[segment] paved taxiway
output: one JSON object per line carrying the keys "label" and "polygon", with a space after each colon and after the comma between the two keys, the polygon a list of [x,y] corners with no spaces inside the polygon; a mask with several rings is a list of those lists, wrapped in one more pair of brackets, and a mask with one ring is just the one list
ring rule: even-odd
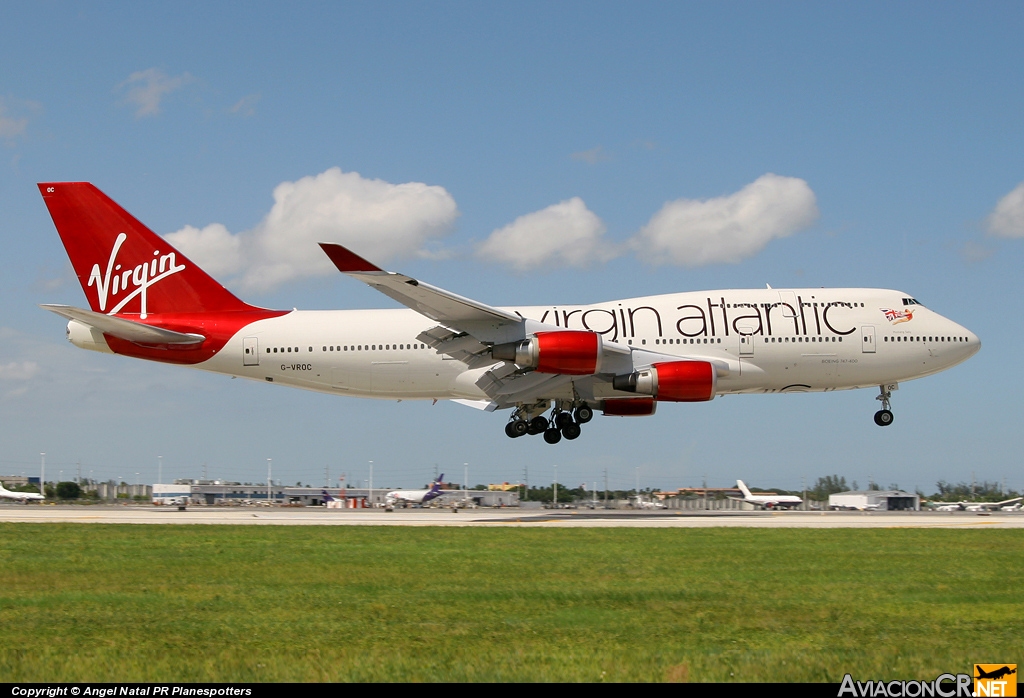
{"label": "paved taxiway", "polygon": [[318,508],[189,507],[187,512],[168,507],[122,506],[54,506],[3,504],[0,508],[0,522],[136,524],[333,525],[473,526],[687,528],[720,527],[791,528],[1024,528],[1024,512],[995,512],[988,514],[961,512],[641,512],[628,511],[480,509],[453,512],[447,509],[412,509],[387,512],[380,510],[330,510]]}

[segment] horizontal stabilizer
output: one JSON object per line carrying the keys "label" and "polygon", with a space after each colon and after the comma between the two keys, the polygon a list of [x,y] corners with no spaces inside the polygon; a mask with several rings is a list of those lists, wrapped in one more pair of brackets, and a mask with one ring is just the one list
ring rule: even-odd
{"label": "horizontal stabilizer", "polygon": [[42,308],[55,313],[69,320],[74,320],[94,328],[104,333],[127,341],[144,344],[183,345],[200,344],[206,339],[203,335],[177,332],[92,311],[64,305],[42,304]]}

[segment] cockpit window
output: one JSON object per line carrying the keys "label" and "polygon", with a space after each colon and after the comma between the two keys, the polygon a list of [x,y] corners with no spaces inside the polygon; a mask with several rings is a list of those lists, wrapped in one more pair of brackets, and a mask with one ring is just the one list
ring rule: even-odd
{"label": "cockpit window", "polygon": [[913,298],[903,298],[902,301],[904,306],[923,305],[919,301]]}

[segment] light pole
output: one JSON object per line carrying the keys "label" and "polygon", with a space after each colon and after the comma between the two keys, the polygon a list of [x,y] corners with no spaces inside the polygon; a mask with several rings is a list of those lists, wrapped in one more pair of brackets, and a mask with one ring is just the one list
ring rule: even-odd
{"label": "light pole", "polygon": [[45,498],[45,452],[41,452],[41,464],[40,487],[40,492]]}
{"label": "light pole", "polygon": [[463,494],[463,500],[466,500],[467,496],[468,484],[468,463],[464,463],[464,471]]}
{"label": "light pole", "polygon": [[368,503],[371,508],[373,507],[373,462],[371,459],[369,462],[369,476],[368,499]]}
{"label": "light pole", "polygon": [[553,508],[557,509],[557,463],[554,467],[553,495]]}
{"label": "light pole", "polygon": [[158,482],[161,483],[163,482],[162,477],[162,454],[158,458]]}
{"label": "light pole", "polygon": [[268,496],[267,500],[268,506],[271,502],[271,497],[272,493],[271,488],[272,462],[272,458],[267,458],[268,468],[268,479],[267,488]]}

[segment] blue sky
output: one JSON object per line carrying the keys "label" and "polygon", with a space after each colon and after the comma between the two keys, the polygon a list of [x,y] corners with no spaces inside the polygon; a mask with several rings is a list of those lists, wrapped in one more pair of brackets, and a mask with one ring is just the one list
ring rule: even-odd
{"label": "blue sky", "polygon": [[[1019,3],[465,3],[151,4],[44,2],[7,5],[0,28],[0,233],[0,473],[35,473],[43,450],[50,470],[152,481],[162,454],[165,479],[200,475],[261,482],[272,457],[276,479],[322,484],[325,471],[365,480],[372,459],[376,485],[419,486],[438,468],[459,478],[467,462],[471,481],[550,481],[556,463],[561,482],[632,486],[637,467],[644,486],[728,485],[739,476],[756,485],[794,488],[827,473],[933,491],[936,480],[997,480],[1024,489],[1019,418],[1024,379],[1014,360],[1024,332],[1014,313],[1024,252],[1024,10]],[[577,442],[550,447],[537,439],[507,440],[502,418],[447,404],[359,401],[301,392],[77,350],[64,341],[64,323],[36,304],[85,302],[35,185],[36,181],[91,180],[161,235],[192,230],[195,258],[210,259],[229,288],[261,306],[311,308],[391,307],[390,301],[304,256],[312,218],[302,202],[342,191],[356,202],[324,224],[360,228],[380,196],[393,208],[367,245],[375,261],[492,304],[572,303],[677,291],[743,287],[860,286],[902,289],[981,336],[982,353],[944,374],[904,384],[894,398],[895,425],[882,431],[873,425],[874,393],[730,397],[699,405],[665,405],[653,419],[595,419]],[[730,250],[705,232],[658,238],[659,212],[699,209],[720,215],[739,199],[769,212],[742,230],[746,244]],[[272,279],[259,266],[288,240],[295,256],[281,277]],[[543,248],[553,224],[575,232],[574,244]],[[280,187],[309,196],[274,205]],[[501,256],[518,239],[533,257]]]}

